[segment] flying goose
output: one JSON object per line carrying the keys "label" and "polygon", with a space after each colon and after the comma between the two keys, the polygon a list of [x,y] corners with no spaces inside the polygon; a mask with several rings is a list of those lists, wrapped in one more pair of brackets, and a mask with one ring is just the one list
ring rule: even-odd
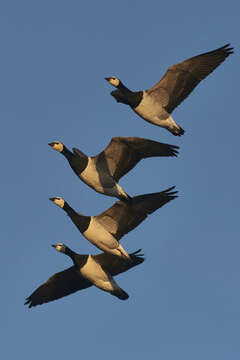
{"label": "flying goose", "polygon": [[128,261],[132,261],[130,256],[119,243],[120,238],[136,227],[149,215],[168,202],[176,198],[176,191],[171,191],[176,187],[172,187],[164,191],[156,193],[141,195],[133,197],[131,201],[126,202],[119,200],[111,207],[97,216],[85,216],[76,212],[62,197],[54,197],[49,199],[61,208],[68,214],[72,221],[85,238],[100,249],[104,251],[120,257]]}
{"label": "flying goose", "polygon": [[84,182],[98,192],[110,196],[117,197],[118,199],[127,201],[131,198],[124,191],[118,183],[119,179],[135,167],[138,162],[144,158],[160,156],[177,156],[179,147],[146,139],[134,137],[113,137],[107,147],[99,154],[90,158],[75,147],[72,153],[64,144],[59,141],[48,143],[52,148],[65,156],[76,175]]}
{"label": "flying goose", "polygon": [[78,291],[94,285],[99,288],[122,300],[128,299],[129,295],[123,290],[119,286],[112,277],[126,271],[140,264],[144,261],[143,254],[139,254],[140,250],[136,251],[130,255],[131,259],[131,263],[127,263],[118,257],[106,253],[102,253],[97,255],[85,255],[77,254],[65,245],[61,243],[56,245],[52,245],[56,250],[69,256],[75,265],[63,271],[57,273],[52,276],[44,283],[40,286],[26,299],[25,303],[29,308],[58,299]]}
{"label": "flying goose", "polygon": [[105,78],[110,84],[118,89],[110,93],[117,101],[128,105],[141,117],[148,122],[167,129],[174,135],[180,136],[184,134],[184,130],[174,121],[170,114],[193,90],[193,89],[231,54],[233,49],[228,44],[224,46],[212,51],[201,54],[169,67],[163,78],[150,89],[134,92],[130,90],[116,77],[109,77]]}

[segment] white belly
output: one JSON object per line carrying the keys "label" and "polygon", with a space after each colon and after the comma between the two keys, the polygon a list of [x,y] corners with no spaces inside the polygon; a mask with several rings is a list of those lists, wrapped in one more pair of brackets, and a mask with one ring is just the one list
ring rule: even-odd
{"label": "white belly", "polygon": [[133,110],[141,117],[147,121],[154,124],[163,127],[167,126],[166,125],[166,111],[161,105],[145,92],[144,92],[142,100],[138,106],[134,109]]}
{"label": "white belly", "polygon": [[118,287],[111,275],[105,272],[101,266],[96,262],[92,256],[89,256],[87,262],[80,270],[81,274],[96,286],[100,288],[105,291],[111,292],[112,291]]}
{"label": "white belly", "polygon": [[105,181],[104,183],[103,177],[100,176],[96,167],[96,165],[94,161],[90,158],[87,166],[85,170],[79,175],[82,181],[83,181],[98,192],[106,195],[113,196],[117,196],[118,192],[116,184],[114,180],[115,179],[112,179],[110,175],[106,176],[107,180],[107,184]]}
{"label": "white belly", "polygon": [[90,241],[93,244],[104,251],[112,252],[110,251],[117,248],[118,248],[119,244],[112,234],[107,231],[94,217],[91,217],[90,223],[88,229],[83,233],[84,237]]}
{"label": "white belly", "polygon": [[95,165],[91,158],[89,158],[89,161],[87,166],[84,170],[80,175],[81,179],[87,184],[95,189],[100,192],[103,192],[103,187],[100,181],[100,178]]}

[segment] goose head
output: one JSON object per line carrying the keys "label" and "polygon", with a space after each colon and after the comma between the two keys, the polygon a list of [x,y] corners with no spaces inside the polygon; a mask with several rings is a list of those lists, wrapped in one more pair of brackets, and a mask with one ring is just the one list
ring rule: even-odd
{"label": "goose head", "polygon": [[67,246],[62,243],[59,243],[55,245],[54,243],[52,246],[53,247],[58,251],[64,253],[66,253],[68,248],[67,247]]}
{"label": "goose head", "polygon": [[106,82],[107,81],[113,86],[117,88],[119,87],[117,86],[119,86],[121,82],[120,81],[117,77],[111,76],[113,77],[105,77]]}
{"label": "goose head", "polygon": [[55,141],[48,144],[50,146],[55,150],[61,153],[62,152],[64,148],[64,144],[59,141]]}
{"label": "goose head", "polygon": [[65,200],[63,198],[59,197],[52,197],[54,198],[49,198],[49,200],[53,201],[55,204],[61,208],[63,208],[65,204]]}

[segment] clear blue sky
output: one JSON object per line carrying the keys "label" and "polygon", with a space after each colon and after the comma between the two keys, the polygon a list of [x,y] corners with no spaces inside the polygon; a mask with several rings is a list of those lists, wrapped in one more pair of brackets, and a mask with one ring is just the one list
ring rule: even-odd
{"label": "clear blue sky", "polygon": [[[239,161],[239,20],[240,6],[237,1],[186,1],[162,2],[150,0],[144,2],[129,1],[8,1],[2,0],[0,6],[0,48],[1,184],[2,221],[1,228],[1,353],[3,359],[92,359],[96,356],[100,359],[156,359],[212,360],[239,359],[240,302],[239,185],[240,180]],[[146,159],[119,182],[130,195],[159,191],[176,184],[180,197],[157,211],[135,230],[122,239],[123,247],[130,252],[142,247],[147,261],[142,265],[117,277],[118,284],[131,295],[128,301],[122,302],[93,287],[58,301],[31,309],[23,306],[24,300],[34,289],[56,272],[70,266],[70,259],[50,248],[51,243],[63,242],[79,253],[98,253],[96,249],[84,239],[63,212],[47,199],[52,196],[62,196],[80,212],[91,215],[98,214],[113,204],[114,199],[98,194],[77,179],[62,156],[49,148],[48,142],[60,140],[70,147],[77,147],[89,155],[97,154],[106,146],[112,137],[120,135],[144,137],[181,146],[179,159]],[[200,53],[219,47],[229,42],[235,47],[235,52],[212,74],[173,113],[174,118],[187,132],[179,139],[166,131],[145,122],[123,105],[117,103],[109,94],[112,89],[103,77],[116,75],[132,89],[149,88],[162,77],[168,66]]]}

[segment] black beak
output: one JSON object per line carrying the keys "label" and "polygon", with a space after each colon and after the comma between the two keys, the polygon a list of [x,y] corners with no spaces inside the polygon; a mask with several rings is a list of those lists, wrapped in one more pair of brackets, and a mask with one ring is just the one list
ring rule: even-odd
{"label": "black beak", "polygon": [[53,197],[51,198],[48,199],[52,201],[53,201],[57,198]]}
{"label": "black beak", "polygon": [[104,79],[109,82],[109,80],[112,78],[108,77],[105,77]]}
{"label": "black beak", "polygon": [[53,147],[53,146],[55,143],[56,142],[52,142],[47,144],[52,147]]}
{"label": "black beak", "polygon": [[50,245],[55,248],[56,248],[57,245]]}

